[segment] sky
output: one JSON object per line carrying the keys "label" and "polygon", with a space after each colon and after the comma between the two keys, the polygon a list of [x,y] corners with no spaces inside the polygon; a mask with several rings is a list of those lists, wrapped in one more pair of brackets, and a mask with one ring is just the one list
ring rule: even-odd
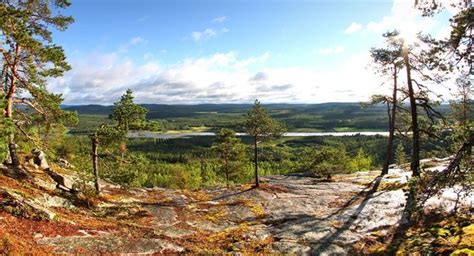
{"label": "sky", "polygon": [[137,103],[176,104],[219,103],[250,103],[257,99],[265,103],[309,103],[366,101],[373,93],[385,93],[388,87],[371,66],[369,49],[383,45],[382,33],[397,28],[407,35],[413,35],[420,31],[430,32],[435,38],[449,35],[449,12],[424,19],[413,7],[413,0],[192,0],[72,0],[72,5],[62,13],[72,15],[76,21],[65,31],[54,31],[54,42],[64,48],[68,60],[73,68],[62,77],[49,80],[47,88],[56,93],[62,93],[66,104],[110,104],[118,100],[127,88],[132,89]]}

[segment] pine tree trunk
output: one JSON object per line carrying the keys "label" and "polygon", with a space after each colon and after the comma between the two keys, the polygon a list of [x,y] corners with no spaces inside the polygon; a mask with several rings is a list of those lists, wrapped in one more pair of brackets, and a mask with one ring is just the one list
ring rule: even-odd
{"label": "pine tree trunk", "polygon": [[[397,68],[395,64],[394,65],[393,77],[394,81],[392,100],[392,105],[391,114],[389,111],[389,134],[387,146],[386,156],[381,175],[385,175],[388,174],[388,170],[392,154],[393,148],[393,144],[395,128],[396,117],[397,97]],[[387,103],[388,105],[389,107],[389,103]]]}
{"label": "pine tree trunk", "polygon": [[255,187],[259,187],[259,183],[258,166],[258,149],[257,140],[257,136],[255,136],[254,139],[254,156],[255,174]]}
{"label": "pine tree trunk", "polygon": [[[5,117],[13,120],[13,103],[16,86],[18,62],[18,55],[21,47],[17,45],[15,48],[15,58],[10,68],[12,73],[10,77],[11,81],[10,82],[10,86],[9,91],[7,95],[7,105],[5,111]],[[16,168],[20,166],[20,162],[18,158],[17,152],[17,148],[14,137],[14,132],[9,137],[9,144],[8,144],[10,156],[11,158],[13,167]]]}
{"label": "pine tree trunk", "polygon": [[411,112],[412,126],[412,152],[411,165],[412,175],[416,177],[420,176],[419,169],[420,162],[419,155],[420,148],[419,141],[419,132],[417,116],[417,106],[413,88],[413,83],[411,77],[411,72],[410,63],[408,57],[408,51],[409,50],[405,49],[404,56],[404,60],[406,68],[407,76],[408,91],[409,95]]}
{"label": "pine tree trunk", "polygon": [[225,162],[225,168],[226,182],[226,186],[228,190],[229,188],[229,173],[228,164],[228,160],[226,157]]}
{"label": "pine tree trunk", "polygon": [[92,158],[92,162],[95,179],[95,188],[98,195],[100,192],[99,176],[98,169],[98,161],[97,163],[98,154],[97,150],[98,140],[96,136],[93,136],[91,140],[92,144],[92,155],[91,153]]}
{"label": "pine tree trunk", "polygon": [[10,134],[9,139],[9,143],[8,145],[10,157],[12,162],[12,166],[15,168],[17,168],[20,166],[20,162],[17,153],[17,146],[14,140],[14,134]]}

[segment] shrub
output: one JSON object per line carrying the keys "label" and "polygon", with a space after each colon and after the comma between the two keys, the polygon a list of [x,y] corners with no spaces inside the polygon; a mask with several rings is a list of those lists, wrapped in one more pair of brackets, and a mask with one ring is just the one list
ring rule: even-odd
{"label": "shrub", "polygon": [[305,171],[310,171],[322,177],[326,177],[330,181],[332,174],[346,173],[348,172],[347,159],[345,148],[341,147],[329,147],[325,146],[306,153],[307,157],[305,158],[303,163],[303,167]]}

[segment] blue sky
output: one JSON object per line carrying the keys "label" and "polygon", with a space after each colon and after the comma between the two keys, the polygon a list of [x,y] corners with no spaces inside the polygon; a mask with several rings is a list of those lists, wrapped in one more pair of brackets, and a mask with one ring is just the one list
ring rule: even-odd
{"label": "blue sky", "polygon": [[86,104],[90,103],[109,104],[117,100],[124,90],[131,87],[140,103],[219,103],[252,102],[256,97],[265,102],[313,103],[335,101],[358,101],[366,99],[375,90],[383,89],[380,85],[381,81],[368,66],[370,62],[368,51],[371,47],[382,45],[382,32],[395,28],[404,29],[413,34],[419,30],[428,31],[437,36],[448,34],[448,15],[439,15],[434,18],[423,18],[412,8],[413,2],[409,0],[389,0],[289,1],[266,0],[246,1],[241,0],[205,1],[100,0],[73,0],[72,6],[63,13],[74,16],[75,22],[65,32],[54,32],[55,42],[63,46],[73,69],[62,78],[49,81],[49,86],[53,91],[63,93],[67,104]]}

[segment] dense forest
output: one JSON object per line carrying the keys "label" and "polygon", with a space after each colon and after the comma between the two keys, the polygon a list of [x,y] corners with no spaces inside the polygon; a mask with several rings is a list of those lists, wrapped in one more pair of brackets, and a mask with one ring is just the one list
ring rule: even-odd
{"label": "dense forest", "polygon": [[[321,104],[270,104],[264,105],[272,117],[284,123],[290,132],[346,131],[386,131],[388,127],[388,119],[386,113],[386,107],[381,104],[367,106],[356,103],[323,103]],[[148,120],[158,122],[154,128],[158,131],[179,130],[208,130],[215,131],[221,128],[227,128],[239,131],[244,120],[244,114],[253,106],[249,104],[214,104],[192,105],[160,105],[146,104],[141,106],[149,110],[146,116]],[[108,121],[108,117],[112,112],[112,106],[92,105],[82,106],[64,106],[63,108],[69,111],[76,111],[80,117],[79,122],[70,132],[74,133],[89,132],[99,124]],[[442,113],[449,113],[449,104],[437,106],[438,111]]]}

